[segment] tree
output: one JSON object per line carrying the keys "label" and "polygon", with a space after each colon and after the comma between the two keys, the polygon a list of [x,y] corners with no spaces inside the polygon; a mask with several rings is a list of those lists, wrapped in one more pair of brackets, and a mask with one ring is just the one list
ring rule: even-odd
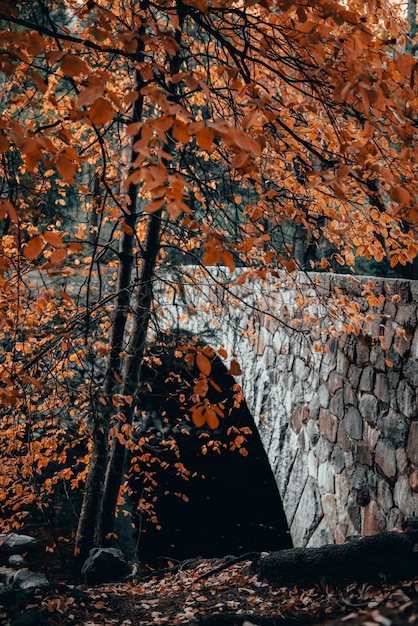
{"label": "tree", "polygon": [[[221,263],[232,271],[238,265],[256,268],[261,279],[279,268],[292,272],[296,266],[291,245],[277,246],[289,220],[315,244],[321,236],[332,245],[336,262],[351,269],[357,257],[389,260],[391,267],[408,264],[417,256],[416,151],[416,61],[405,50],[408,29],[391,4],[376,2],[318,0],[296,4],[283,0],[225,2],[221,0],[126,0],[79,3],[69,0],[8,3],[0,2],[2,88],[0,136],[3,181],[0,217],[7,224],[1,241],[2,333],[7,346],[0,372],[7,438],[1,445],[11,459],[20,445],[18,469],[2,477],[3,496],[18,513],[22,503],[42,502],[59,479],[85,485],[75,547],[81,558],[112,535],[114,514],[121,490],[150,322],[158,326],[152,286],[158,276],[169,282],[172,262],[180,253],[208,270]],[[34,204],[50,189],[57,189],[55,218],[35,220]],[[211,358],[198,351],[199,380],[210,381]],[[213,410],[199,413],[196,426],[212,425]],[[54,462],[65,466],[44,478],[44,467]],[[29,486],[20,488],[19,504],[10,495],[24,479]],[[63,212],[71,204],[72,225],[63,222]],[[29,175],[32,187],[28,193],[20,179]],[[73,447],[74,466],[68,469],[69,445]],[[330,260],[319,258],[316,267],[327,268]],[[196,401],[205,397],[204,384]]]}

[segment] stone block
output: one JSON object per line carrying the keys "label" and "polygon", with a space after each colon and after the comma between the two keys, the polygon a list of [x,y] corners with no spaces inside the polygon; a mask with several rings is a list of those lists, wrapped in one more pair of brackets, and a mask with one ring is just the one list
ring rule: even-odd
{"label": "stone block", "polygon": [[344,376],[334,371],[330,373],[328,381],[328,388],[331,394],[335,394],[335,392],[343,387],[345,378],[344,377]]}
{"label": "stone block", "polygon": [[368,393],[364,393],[361,397],[359,403],[359,411],[361,415],[369,424],[374,425],[376,424],[378,415],[378,401],[375,396]]}
{"label": "stone block", "polygon": [[308,479],[308,469],[307,456],[300,451],[296,456],[283,498],[283,506],[289,525],[292,524],[299,501],[300,502],[304,488]]}
{"label": "stone block", "polygon": [[295,378],[301,381],[306,381],[309,377],[311,366],[302,359],[300,357],[296,357],[294,363],[293,367],[293,371]]}
{"label": "stone block", "polygon": [[411,384],[412,388],[418,389],[418,360],[414,358],[409,358],[406,363],[403,370],[406,377]]}
{"label": "stone block", "polygon": [[325,518],[323,518],[311,536],[308,542],[306,547],[309,548],[321,547],[321,546],[333,544],[335,543],[334,535],[328,523]]}
{"label": "stone block", "polygon": [[398,407],[400,412],[407,417],[414,417],[418,415],[417,395],[416,390],[412,389],[412,388],[409,382],[405,380],[401,380],[398,386],[396,395]]}
{"label": "stone block", "polygon": [[355,356],[354,361],[358,367],[363,367],[367,366],[370,362],[370,338],[360,334],[357,338]]}
{"label": "stone block", "polygon": [[327,385],[323,384],[319,387],[318,392],[318,396],[320,407],[321,407],[328,410],[329,406],[331,395],[330,391]]}
{"label": "stone block", "polygon": [[313,451],[311,450],[308,455],[308,472],[309,476],[310,476],[316,480],[317,480],[318,472],[318,462]]}
{"label": "stone block", "polygon": [[346,453],[350,451],[351,447],[351,442],[347,435],[343,426],[342,422],[340,422],[338,428],[337,438],[337,442],[341,449]]}
{"label": "stone block", "polygon": [[389,392],[389,382],[388,378],[386,374],[381,372],[376,373],[376,378],[374,388],[374,394],[378,400],[379,400],[383,403],[388,404],[390,399]]}
{"label": "stone block", "polygon": [[393,445],[388,439],[380,438],[376,445],[375,454],[375,460],[377,464],[381,469],[384,475],[392,480],[395,477],[397,468],[396,463],[396,458],[395,449]]}
{"label": "stone block", "polygon": [[395,335],[392,346],[394,350],[402,357],[404,357],[406,353],[410,350],[411,344],[411,337],[406,334],[403,336],[396,334]]}
{"label": "stone block", "polygon": [[362,522],[361,519],[361,508],[358,504],[354,502],[350,502],[347,507],[348,515],[351,521],[356,532],[361,533]]}
{"label": "stone block", "polygon": [[321,497],[322,508],[324,516],[328,523],[331,528],[335,530],[337,523],[337,516],[336,497],[332,494],[323,494]]}
{"label": "stone block", "polygon": [[345,467],[346,463],[345,460],[345,456],[340,446],[336,445],[333,450],[331,456],[331,461],[332,461],[335,473],[339,474]]}
{"label": "stone block", "polygon": [[362,368],[361,368],[356,365],[352,364],[349,369],[348,374],[348,378],[349,382],[355,390],[358,388],[362,372]]}
{"label": "stone block", "polygon": [[321,494],[330,493],[334,493],[335,489],[335,473],[332,464],[329,462],[319,464],[318,471],[318,484],[319,490]]}
{"label": "stone block", "polygon": [[371,500],[368,505],[364,506],[363,515],[362,534],[366,536],[373,535],[386,531],[386,518],[383,512],[374,500]]}
{"label": "stone block", "polygon": [[405,446],[407,440],[409,427],[408,423],[404,416],[390,408],[386,413],[380,415],[378,421],[378,425],[384,437],[392,442],[395,447]]}
{"label": "stone block", "polygon": [[309,420],[306,426],[306,432],[309,439],[313,445],[315,445],[319,439],[320,435],[320,429],[317,421],[311,420]]}
{"label": "stone block", "polygon": [[349,382],[346,381],[344,385],[343,392],[344,406],[346,407],[351,405],[356,407],[358,406],[358,402],[357,397],[352,386]]}
{"label": "stone block", "polygon": [[309,408],[306,406],[297,406],[293,412],[291,417],[291,421],[296,432],[299,432],[302,426],[302,424],[306,423],[309,418]]}
{"label": "stone block", "polygon": [[396,531],[398,532],[402,530],[402,523],[404,520],[404,516],[401,512],[397,507],[393,507],[387,515],[387,531]]}
{"label": "stone block", "polygon": [[335,442],[337,438],[338,424],[338,420],[323,409],[320,409],[319,422],[319,429],[322,435],[326,436],[331,442]]}
{"label": "stone block", "polygon": [[409,478],[409,482],[411,490],[414,494],[418,494],[418,470],[416,469],[414,470],[413,470]]}
{"label": "stone block", "polygon": [[358,410],[354,407],[349,407],[346,412],[342,421],[344,429],[349,438],[356,440],[360,440],[362,438],[363,430],[363,423],[362,418]]}
{"label": "stone block", "polygon": [[413,517],[417,515],[418,511],[418,495],[412,493],[407,476],[401,476],[395,484],[394,493],[394,501],[396,505],[405,517]]}
{"label": "stone block", "polygon": [[320,496],[317,485],[312,478],[308,478],[297,508],[291,527],[291,534],[293,541],[295,547],[305,547],[319,523],[323,515]]}
{"label": "stone block", "polygon": [[330,458],[333,447],[331,443],[324,437],[320,437],[314,449],[315,455],[321,464],[322,463],[327,462]]}
{"label": "stone block", "polygon": [[329,410],[334,416],[341,419],[344,414],[344,391],[340,388],[333,394],[330,401]]}
{"label": "stone block", "polygon": [[393,506],[393,494],[392,490],[390,486],[386,480],[379,476],[377,478],[377,489],[376,487],[377,498],[376,499],[383,511],[386,512],[390,511]]}
{"label": "stone block", "polygon": [[374,369],[383,372],[386,370],[385,355],[382,349],[380,344],[376,344],[372,346],[370,359]]}
{"label": "stone block", "polygon": [[350,482],[350,492],[354,495],[356,503],[361,506],[365,506],[370,500],[370,489],[367,471],[365,467],[359,466],[355,470]]}
{"label": "stone block", "polygon": [[372,451],[368,445],[364,442],[359,442],[355,447],[355,454],[354,452],[355,461],[363,465],[367,465],[371,467],[373,464],[373,455]]}
{"label": "stone block", "polygon": [[339,350],[337,354],[337,373],[343,376],[344,377],[347,375],[350,364],[350,362],[348,358],[343,352]]}
{"label": "stone block", "polygon": [[413,421],[410,427],[407,446],[406,450],[408,459],[418,467],[418,421]]}
{"label": "stone block", "polygon": [[360,380],[359,387],[359,391],[367,392],[371,393],[374,388],[374,382],[375,374],[373,366],[368,366],[363,369]]}

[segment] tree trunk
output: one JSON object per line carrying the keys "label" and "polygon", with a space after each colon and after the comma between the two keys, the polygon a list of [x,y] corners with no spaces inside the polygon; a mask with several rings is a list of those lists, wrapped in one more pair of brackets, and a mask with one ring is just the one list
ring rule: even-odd
{"label": "tree trunk", "polygon": [[[143,258],[135,300],[134,323],[130,342],[127,351],[128,355],[123,372],[123,384],[120,395],[135,397],[138,387],[141,365],[145,349],[152,302],[152,280],[160,247],[160,227],[161,223],[160,214],[152,214],[149,218],[146,237],[143,249]],[[125,469],[127,453],[125,445],[121,444],[118,438],[114,437],[106,472],[101,516],[98,521],[98,534],[97,539],[98,545],[106,544],[106,539],[113,529],[115,510],[120,487]],[[121,422],[116,428],[122,425],[132,425],[134,406],[133,401],[121,407]]]}
{"label": "tree trunk", "polygon": [[[137,207],[138,185],[131,184],[128,189],[128,209],[125,214],[124,222],[120,242],[118,274],[116,289],[116,295],[112,325],[112,333],[110,341],[110,352],[103,389],[105,404],[104,410],[99,415],[95,416],[92,434],[92,451],[77,531],[75,543],[75,553],[81,564],[88,555],[91,548],[97,545],[97,530],[99,514],[102,504],[104,480],[108,459],[108,437],[113,394],[117,384],[117,378],[120,377],[121,363],[127,317],[131,299],[130,288],[133,263],[133,248],[135,237],[135,227],[137,219]],[[142,119],[143,98],[139,97],[135,102],[132,117],[132,122],[136,122]],[[140,73],[136,72],[136,88],[139,93],[143,83]],[[130,158],[130,164],[134,162],[138,155],[132,148]],[[138,134],[133,140],[133,144],[140,138]]]}

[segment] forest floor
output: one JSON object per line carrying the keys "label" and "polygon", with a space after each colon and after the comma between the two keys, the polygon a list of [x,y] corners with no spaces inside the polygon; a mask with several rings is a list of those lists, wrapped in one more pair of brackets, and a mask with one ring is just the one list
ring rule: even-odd
{"label": "forest floor", "polygon": [[140,579],[91,587],[57,583],[42,591],[37,591],[26,596],[21,593],[0,607],[0,625],[5,626],[43,625],[56,626],[101,626],[105,625],[135,626],[183,624],[206,626],[306,626],[310,625],[327,626],[404,626],[418,624],[418,578],[394,584],[382,582],[376,585],[355,583],[344,586],[317,584],[309,588],[293,587],[275,587],[260,580],[252,560],[220,559],[197,559],[168,567],[166,572],[151,572]]}

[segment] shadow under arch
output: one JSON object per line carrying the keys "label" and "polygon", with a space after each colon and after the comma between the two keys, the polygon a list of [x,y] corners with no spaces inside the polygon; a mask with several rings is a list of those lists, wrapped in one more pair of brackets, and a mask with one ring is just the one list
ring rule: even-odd
{"label": "shadow under arch", "polygon": [[[141,512],[137,512],[138,542],[138,556],[144,563],[160,563],[162,559],[180,560],[201,556],[206,558],[257,551],[270,551],[293,547],[279,492],[256,426],[238,386],[215,351],[191,334],[162,334],[149,347],[141,373],[142,386],[138,398],[136,429],[143,450],[142,461],[133,453],[128,483],[136,495],[136,504],[142,495]],[[220,407],[224,417],[220,416],[218,428],[196,427],[191,416],[196,405],[196,382],[206,381],[207,389],[203,404]],[[149,459],[144,468],[144,458]],[[158,521],[151,519],[154,513]]]}

